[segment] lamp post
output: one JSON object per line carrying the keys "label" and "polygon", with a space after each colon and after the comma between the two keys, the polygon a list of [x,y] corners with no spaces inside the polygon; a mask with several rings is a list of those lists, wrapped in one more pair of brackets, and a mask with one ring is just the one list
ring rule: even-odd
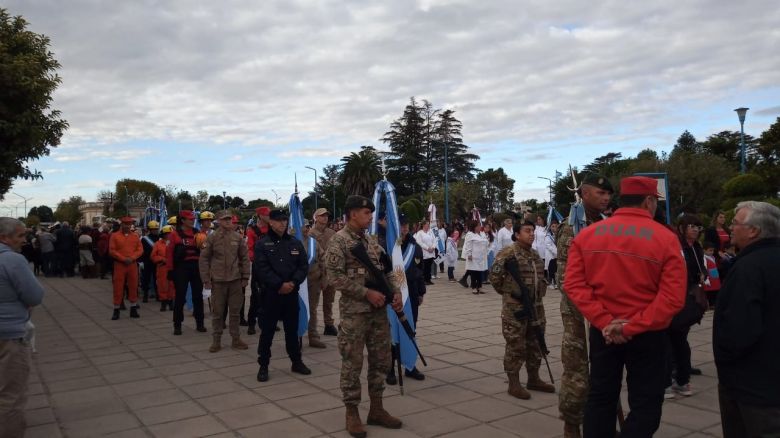
{"label": "lamp post", "polygon": [[274,206],[277,207],[280,198],[275,190],[271,189],[276,198],[276,200]]}
{"label": "lamp post", "polygon": [[445,221],[448,225],[450,222],[448,195],[448,141],[445,140],[444,145],[444,158],[445,170],[444,174],[445,178]]}
{"label": "lamp post", "polygon": [[24,201],[24,217],[27,217],[27,201],[33,199],[32,197],[28,198],[25,197],[18,194],[14,192],[11,192],[15,195],[23,199]]}
{"label": "lamp post", "polygon": [[549,183],[549,205],[552,205],[552,179],[544,177],[539,176],[536,178],[547,180]]}
{"label": "lamp post", "polygon": [[223,210],[226,210],[226,191],[223,191]]}
{"label": "lamp post", "polygon": [[741,107],[734,110],[736,111],[739,119],[741,129],[740,134],[740,152],[741,168],[741,172],[743,175],[746,171],[746,154],[744,136],[744,126],[745,118],[747,111],[750,109],[745,107]]}
{"label": "lamp post", "polygon": [[317,172],[315,168],[307,166],[304,167],[311,170],[314,172],[315,179],[314,182],[314,201],[315,205],[314,206],[314,210],[316,211],[318,207],[317,202],[317,194],[316,190],[317,186]]}

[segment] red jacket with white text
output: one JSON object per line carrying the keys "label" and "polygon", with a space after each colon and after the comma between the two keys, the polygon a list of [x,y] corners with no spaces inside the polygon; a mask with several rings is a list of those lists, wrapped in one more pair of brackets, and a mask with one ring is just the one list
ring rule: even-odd
{"label": "red jacket with white text", "polygon": [[629,321],[623,328],[623,335],[632,336],[645,332],[661,330],[668,327],[674,315],[682,309],[686,293],[686,268],[681,247],[677,236],[663,225],[654,221],[647,210],[623,207],[617,210],[613,216],[583,229],[574,239],[569,250],[564,288],[569,297],[587,320],[600,330],[616,319],[625,319]]}

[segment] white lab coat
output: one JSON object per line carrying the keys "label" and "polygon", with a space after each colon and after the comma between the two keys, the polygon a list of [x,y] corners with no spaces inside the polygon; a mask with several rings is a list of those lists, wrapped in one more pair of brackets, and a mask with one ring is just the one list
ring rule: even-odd
{"label": "white lab coat", "polygon": [[[487,258],[489,242],[487,238],[482,234],[477,234],[470,231],[465,235],[462,258],[466,260],[465,267],[466,270],[481,271],[487,271]],[[471,260],[468,259],[470,255]]]}
{"label": "white lab coat", "polygon": [[534,241],[532,245],[532,249],[536,250],[540,257],[540,258],[545,259],[545,252],[546,252],[544,243],[545,239],[545,235],[547,234],[545,227],[536,226],[534,230]]}
{"label": "white lab coat", "polygon": [[458,254],[457,244],[451,237],[446,240],[447,243],[445,259],[446,265],[448,267],[456,267],[457,264]]}
{"label": "white lab coat", "polygon": [[428,252],[428,249],[436,249],[435,239],[433,234],[430,229],[427,233],[421,229],[413,236],[417,243],[422,249],[423,255],[423,259],[433,259],[435,256],[435,251]]}
{"label": "white lab coat", "polygon": [[553,235],[549,231],[545,235],[543,242],[544,251],[544,255],[545,271],[549,268],[550,261],[557,258],[557,248],[555,240]]}
{"label": "white lab coat", "polygon": [[495,241],[495,245],[496,253],[502,249],[513,244],[512,237],[513,231],[510,229],[505,228],[507,227],[502,227],[497,233]]}

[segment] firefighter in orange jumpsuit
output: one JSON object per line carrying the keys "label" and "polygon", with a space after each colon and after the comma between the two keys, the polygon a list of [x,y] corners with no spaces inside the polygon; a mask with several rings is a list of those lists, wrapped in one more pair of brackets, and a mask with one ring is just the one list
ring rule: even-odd
{"label": "firefighter in orange jumpsuit", "polygon": [[120,305],[122,304],[125,284],[127,284],[129,301],[131,305],[130,310],[130,318],[140,318],[138,311],[138,285],[139,281],[137,260],[144,253],[139,236],[130,230],[135,220],[131,217],[122,217],[121,222],[121,227],[119,231],[111,234],[109,242],[109,254],[114,261],[113,282],[113,300],[114,308],[112,320],[119,320]]}
{"label": "firefighter in orange jumpsuit", "polygon": [[158,292],[158,297],[161,303],[160,312],[168,310],[173,311],[174,286],[172,281],[168,280],[168,268],[166,264],[167,260],[167,246],[169,242],[169,235],[173,230],[173,226],[167,225],[162,227],[160,239],[155,243],[150,257],[152,261],[156,266],[156,289]]}

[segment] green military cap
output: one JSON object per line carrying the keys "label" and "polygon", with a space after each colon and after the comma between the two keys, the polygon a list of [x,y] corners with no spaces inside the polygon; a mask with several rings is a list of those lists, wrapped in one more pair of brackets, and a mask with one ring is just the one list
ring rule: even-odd
{"label": "green military cap", "polygon": [[347,198],[344,209],[348,212],[353,209],[360,208],[369,208],[372,213],[375,209],[373,202],[367,198],[359,195],[352,195]]}
{"label": "green military cap", "polygon": [[588,185],[597,187],[610,193],[614,193],[614,190],[608,178],[598,175],[588,174],[581,183],[584,185]]}

